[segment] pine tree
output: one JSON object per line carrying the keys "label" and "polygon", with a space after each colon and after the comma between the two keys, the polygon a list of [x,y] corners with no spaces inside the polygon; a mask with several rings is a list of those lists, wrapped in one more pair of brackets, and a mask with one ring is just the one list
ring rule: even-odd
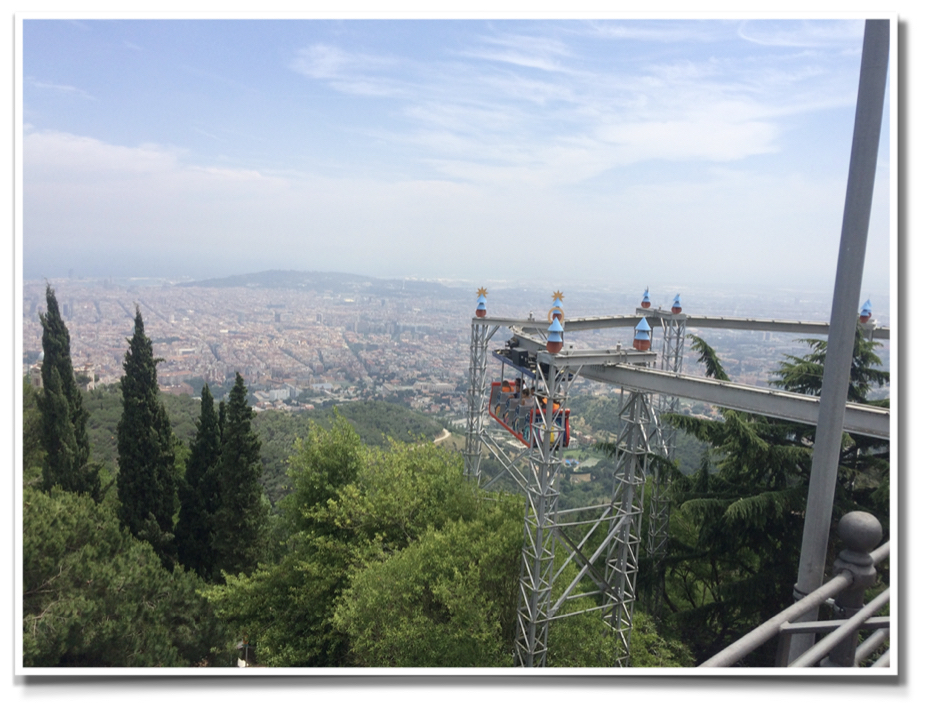
{"label": "pine tree", "polygon": [[145,334],[141,313],[137,306],[134,332],[124,363],[125,374],[121,381],[123,412],[117,428],[117,443],[119,467],[117,485],[120,502],[119,518],[132,534],[151,543],[166,569],[172,569],[175,553],[173,538],[173,517],[176,499],[173,435],[167,413],[158,395],[156,364],[160,360],[153,358],[152,342]]}
{"label": "pine tree", "polygon": [[[793,602],[792,588],[799,556],[816,427],[725,409],[720,422],[682,415],[665,415],[664,420],[706,442],[712,449],[697,474],[677,480],[673,488],[680,511],[676,512],[675,535],[671,535],[665,601],[672,613],[666,621],[679,631],[701,661]],[[833,512],[834,523],[849,510],[868,510],[886,523],[888,516],[888,445],[885,441],[851,436],[842,449]],[[802,357],[788,356],[775,373],[775,384],[790,391],[816,395],[820,393],[826,341],[810,340],[811,353]],[[876,368],[881,363],[872,346],[858,335],[849,387],[849,400],[864,401],[872,385],[888,383],[889,373]],[[728,379],[713,350],[702,339],[690,336],[709,377]],[[766,664],[772,656],[773,641],[752,656],[746,664]],[[710,459],[714,459],[717,471],[710,472]]]}
{"label": "pine tree", "polygon": [[247,405],[247,392],[242,376],[236,372],[236,382],[229,395],[229,403],[224,407],[224,418],[221,425],[222,445],[217,479],[218,483],[219,506],[215,514],[213,544],[216,556],[216,568],[231,574],[250,573],[257,565],[258,559],[263,553],[268,521],[268,508],[259,479],[262,471],[260,459],[260,441],[250,425],[254,411]]}
{"label": "pine tree", "polygon": [[176,532],[179,562],[205,579],[212,578],[215,558],[211,542],[213,518],[218,506],[218,486],[216,480],[221,448],[221,440],[219,419],[213,397],[208,386],[204,385],[201,395],[201,413],[197,425],[197,434],[190,447],[191,451],[187,461],[185,477],[179,488],[181,506]]}
{"label": "pine tree", "polygon": [[88,494],[99,502],[101,493],[100,489],[99,468],[90,464],[90,444],[86,426],[89,413],[83,408],[83,398],[74,378],[70,352],[70,340],[68,331],[62,319],[54,291],[48,284],[46,290],[47,313],[39,315],[43,330],[43,351],[42,378],[44,391],[40,399],[40,409],[42,413],[42,438],[45,455],[43,466],[43,484],[46,491],[56,484],[68,491]]}
{"label": "pine tree", "polygon": [[[821,391],[828,340],[816,339],[799,340],[810,346],[811,352],[801,357],[787,354],[786,359],[774,373],[774,385],[795,393],[801,393],[819,396]],[[865,338],[860,326],[856,330],[848,388],[848,402],[859,403],[868,403],[868,396],[875,385],[881,388],[890,381],[890,372],[879,368],[883,362],[874,350],[881,344]]]}
{"label": "pine tree", "polygon": [[[889,524],[889,473],[890,445],[886,440],[849,434],[842,445],[839,462],[840,468],[834,503],[840,515],[864,506],[880,519],[887,531]],[[890,372],[881,368],[882,361],[875,351],[881,343],[864,338],[862,329],[857,327],[848,386],[848,402],[889,407],[889,399],[870,401],[869,396],[874,387],[882,387],[890,382]],[[774,373],[773,384],[788,391],[820,396],[828,340],[804,339],[812,351],[801,357],[789,355]],[[806,444],[814,443],[815,427],[792,424],[792,436]]]}

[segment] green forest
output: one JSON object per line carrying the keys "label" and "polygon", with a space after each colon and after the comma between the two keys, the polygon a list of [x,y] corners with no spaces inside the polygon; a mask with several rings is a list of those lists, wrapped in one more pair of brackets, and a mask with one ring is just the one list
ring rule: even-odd
{"label": "green forest", "polygon": [[[157,361],[138,310],[120,384],[87,391],[78,388],[71,365],[68,334],[50,286],[43,323],[42,387],[23,386],[23,664],[27,667],[233,667],[244,664],[272,667],[513,667],[525,497],[516,492],[478,490],[464,475],[462,454],[432,442],[443,428],[427,416],[385,402],[365,401],[309,412],[252,411],[242,376],[215,394],[205,384],[199,399],[161,394],[157,385]],[[668,551],[658,564],[642,560],[631,648],[631,667],[690,667],[702,661],[791,603],[815,429],[725,410],[719,422],[675,414],[664,419],[679,430],[677,455],[667,493],[671,504]],[[889,444],[847,435],[841,458],[834,519],[855,508],[870,511],[889,527]],[[547,667],[609,667],[615,663],[617,643],[585,598],[571,603],[576,616],[555,621],[549,627]],[[784,358],[774,382],[783,389],[819,392],[825,343],[809,341],[809,355]],[[579,505],[611,491],[611,449],[606,441],[584,451],[596,459],[588,483],[561,482],[563,505]],[[889,382],[870,341],[858,336],[849,394],[864,403],[870,391]],[[572,412],[587,431],[597,433],[615,423],[614,398],[579,400]],[[692,338],[708,376],[725,379],[725,372],[709,345]],[[554,592],[571,582],[579,572],[570,565],[556,576]],[[773,654],[762,648],[742,665],[769,665]]]}

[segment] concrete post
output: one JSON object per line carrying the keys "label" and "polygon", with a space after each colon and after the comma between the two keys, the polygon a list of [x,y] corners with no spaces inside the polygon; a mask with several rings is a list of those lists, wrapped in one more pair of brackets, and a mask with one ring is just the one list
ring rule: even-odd
{"label": "concrete post", "polygon": [[[834,564],[834,574],[847,570],[853,574],[854,582],[835,597],[835,618],[843,620],[853,616],[863,608],[865,591],[876,583],[877,575],[870,552],[874,550],[882,539],[882,529],[878,520],[871,514],[861,511],[847,513],[840,521],[837,529],[839,537],[846,547],[839,555]],[[856,630],[832,650],[829,656],[821,665],[827,667],[854,667],[858,636]]]}

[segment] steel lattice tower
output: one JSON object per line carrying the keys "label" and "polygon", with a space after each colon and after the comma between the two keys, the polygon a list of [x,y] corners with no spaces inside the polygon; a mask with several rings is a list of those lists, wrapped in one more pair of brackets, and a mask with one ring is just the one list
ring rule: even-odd
{"label": "steel lattice tower", "polygon": [[[739,410],[813,424],[818,415],[817,398],[745,386],[681,374],[687,320],[702,327],[828,334],[827,324],[792,321],[696,317],[656,310],[640,311],[636,315],[578,319],[567,322],[567,331],[634,327],[643,315],[652,321],[661,320],[664,337],[661,353],[626,349],[619,345],[607,350],[564,350],[557,353],[545,352],[544,322],[535,320],[475,317],[472,322],[465,471],[484,490],[506,476],[526,498],[519,595],[516,664],[537,667],[547,665],[548,627],[558,620],[596,611],[616,637],[615,666],[627,666],[639,562],[645,487],[649,474],[658,490],[646,544],[650,555],[661,555],[666,539],[667,516],[660,491],[660,461],[673,458],[673,432],[664,433],[656,413],[675,410],[680,396]],[[484,423],[488,411],[487,360],[489,341],[502,326],[514,333],[506,346],[510,352],[530,359],[539,392],[565,407],[573,380],[581,377],[623,389],[612,496],[606,503],[563,510],[558,507],[560,462],[551,440],[558,429],[550,411],[536,396],[533,434],[539,439],[524,446],[496,423]],[[845,430],[879,438],[889,438],[888,410],[850,405],[846,408]],[[480,464],[484,446],[502,467],[490,474]],[[879,339],[889,339],[889,330],[867,323],[863,328]],[[572,564],[577,568],[569,585],[559,579]]]}
{"label": "steel lattice tower", "polygon": [[[515,665],[527,667],[545,667],[549,623],[595,610],[616,637],[615,665],[627,666],[641,531],[643,494],[650,453],[660,434],[648,394],[631,393],[622,411],[612,496],[608,503],[558,512],[560,461],[555,440],[559,431],[552,409],[566,406],[571,381],[586,362],[647,360],[638,364],[656,363],[657,353],[615,349],[600,352],[555,354],[546,353],[533,321],[474,320],[472,324],[468,431],[465,472],[486,489],[507,474],[526,497],[520,574]],[[513,451],[512,439],[499,440],[496,426],[483,424],[483,414],[488,400],[486,363],[489,340],[502,323],[518,323],[523,326],[512,326],[520,346],[534,353],[537,361],[534,437],[530,447]],[[492,477],[480,467],[481,449],[485,446],[504,469]],[[555,595],[553,588],[556,580],[572,562],[580,568],[570,584]],[[554,548],[559,543],[567,552],[566,560],[558,565]],[[594,607],[576,608],[575,601],[594,596]],[[581,589],[591,581],[596,586],[592,592]],[[572,531],[586,531],[582,538]]]}
{"label": "steel lattice tower", "polygon": [[[652,616],[659,617],[662,605],[663,579],[663,560],[666,554],[669,528],[669,498],[667,494],[669,486],[666,473],[661,471],[660,463],[654,462],[652,468],[652,479],[648,528],[647,556],[650,560],[655,579],[653,595],[650,605]],[[682,372],[686,334],[686,315],[681,313],[675,314],[658,311],[663,334],[660,370],[678,373]],[[676,447],[676,428],[660,420],[664,414],[677,413],[679,409],[679,398],[675,396],[660,395],[658,399],[658,419],[662,440],[660,448],[655,448],[669,463],[674,461]],[[655,315],[652,311],[638,310],[646,314]]]}
{"label": "steel lattice tower", "polygon": [[609,607],[606,617],[608,623],[615,631],[619,640],[619,648],[616,665],[627,666],[630,654],[630,641],[637,580],[645,483],[651,468],[651,457],[653,450],[661,445],[659,428],[648,394],[637,392],[623,393],[624,399],[620,413],[620,427],[617,445],[610,534],[615,534],[606,557],[607,582],[610,588],[604,595],[604,604]]}
{"label": "steel lattice tower", "polygon": [[547,401],[542,408],[537,393],[534,401],[538,419],[532,425],[532,435],[542,442],[533,445],[529,457],[529,470],[525,483],[526,496],[523,545],[520,577],[516,650],[516,665],[526,667],[544,667],[546,663],[548,624],[554,575],[554,545],[557,532],[558,468],[560,461],[555,455],[556,447],[554,441],[557,435],[553,407],[564,405],[567,395],[566,373],[550,363],[546,375],[540,373],[537,380],[539,391]]}
{"label": "steel lattice tower", "polygon": [[483,426],[483,408],[486,397],[486,372],[487,350],[489,342],[499,327],[495,326],[490,330],[486,324],[476,321],[472,323],[470,351],[469,381],[467,399],[468,410],[466,444],[464,453],[465,465],[465,475],[475,478],[479,484]]}

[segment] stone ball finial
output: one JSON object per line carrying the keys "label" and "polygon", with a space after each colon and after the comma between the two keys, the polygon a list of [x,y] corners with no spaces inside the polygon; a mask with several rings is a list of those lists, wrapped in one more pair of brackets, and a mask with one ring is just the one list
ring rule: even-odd
{"label": "stone ball finial", "polygon": [[882,528],[878,519],[871,514],[863,511],[852,511],[841,518],[837,529],[839,537],[848,550],[861,553],[868,553],[877,547],[883,536]]}

